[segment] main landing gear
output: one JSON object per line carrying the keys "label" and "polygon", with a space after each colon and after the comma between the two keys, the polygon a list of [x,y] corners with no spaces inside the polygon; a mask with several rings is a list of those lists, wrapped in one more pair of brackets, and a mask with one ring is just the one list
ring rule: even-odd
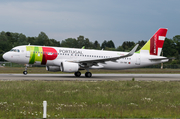
{"label": "main landing gear", "polygon": [[77,71],[79,72],[75,72],[74,74],[76,77],[80,77],[81,76],[81,72]]}
{"label": "main landing gear", "polygon": [[87,72],[85,73],[85,77],[89,78],[92,77],[92,73],[90,71],[89,73],[89,68],[86,68]]}
{"label": "main landing gear", "polygon": [[[85,73],[85,77],[89,78],[92,77],[92,73],[88,71],[88,72]],[[75,72],[74,74],[76,77],[80,77],[81,76],[81,72],[77,71],[79,72]]]}
{"label": "main landing gear", "polygon": [[92,73],[91,72],[87,72],[86,71],[85,76],[89,78],[92,77]]}
{"label": "main landing gear", "polygon": [[27,67],[30,65],[25,64],[25,71],[22,72],[24,73],[22,74],[27,75],[28,71],[27,73]]}

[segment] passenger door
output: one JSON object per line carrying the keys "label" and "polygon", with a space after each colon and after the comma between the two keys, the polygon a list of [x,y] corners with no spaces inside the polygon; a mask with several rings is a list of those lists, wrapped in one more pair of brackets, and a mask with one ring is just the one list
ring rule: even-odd
{"label": "passenger door", "polygon": [[136,54],[136,63],[134,64],[139,65],[140,65],[141,61],[141,59],[140,54]]}
{"label": "passenger door", "polygon": [[30,58],[30,51],[26,51],[26,57]]}

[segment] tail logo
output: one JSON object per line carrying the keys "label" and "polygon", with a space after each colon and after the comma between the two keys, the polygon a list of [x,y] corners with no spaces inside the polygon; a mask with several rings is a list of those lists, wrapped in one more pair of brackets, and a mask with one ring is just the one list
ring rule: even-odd
{"label": "tail logo", "polygon": [[167,31],[167,29],[164,29],[162,28],[160,29],[154,34],[150,40],[150,55],[160,55],[164,42]]}
{"label": "tail logo", "polygon": [[164,42],[166,36],[167,30],[166,28],[160,28],[151,38],[145,45],[141,48],[140,53],[149,53],[151,55],[158,55],[158,57],[161,53]]}

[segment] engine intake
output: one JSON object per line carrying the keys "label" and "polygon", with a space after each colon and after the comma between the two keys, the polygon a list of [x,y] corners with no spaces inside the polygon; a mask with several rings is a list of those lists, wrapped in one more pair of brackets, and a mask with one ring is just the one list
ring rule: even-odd
{"label": "engine intake", "polygon": [[61,62],[60,70],[63,72],[77,72],[79,70],[79,66],[78,63],[65,62]]}

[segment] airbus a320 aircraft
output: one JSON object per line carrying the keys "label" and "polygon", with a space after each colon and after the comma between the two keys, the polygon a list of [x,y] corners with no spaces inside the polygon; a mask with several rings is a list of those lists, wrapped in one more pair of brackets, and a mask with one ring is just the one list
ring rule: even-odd
{"label": "airbus a320 aircraft", "polygon": [[[160,56],[165,38],[166,37],[167,29],[165,28],[160,28],[152,37],[139,51],[135,52],[138,46],[138,44],[129,52],[125,52],[97,50],[81,49],[70,48],[56,47],[38,46],[26,45],[14,47],[13,49],[3,55],[3,58],[8,61],[11,62],[22,64],[37,65],[44,65],[46,66],[46,70],[56,72],[54,71],[70,72],[74,72],[74,73],[76,77],[80,77],[81,75],[80,69],[81,70],[88,70],[85,74],[86,77],[92,77],[92,73],[88,71],[91,69],[95,68],[102,69],[112,69],[116,70],[142,67],[159,63],[166,62],[169,60],[167,57]],[[27,66],[24,71],[23,74],[27,75]]]}

